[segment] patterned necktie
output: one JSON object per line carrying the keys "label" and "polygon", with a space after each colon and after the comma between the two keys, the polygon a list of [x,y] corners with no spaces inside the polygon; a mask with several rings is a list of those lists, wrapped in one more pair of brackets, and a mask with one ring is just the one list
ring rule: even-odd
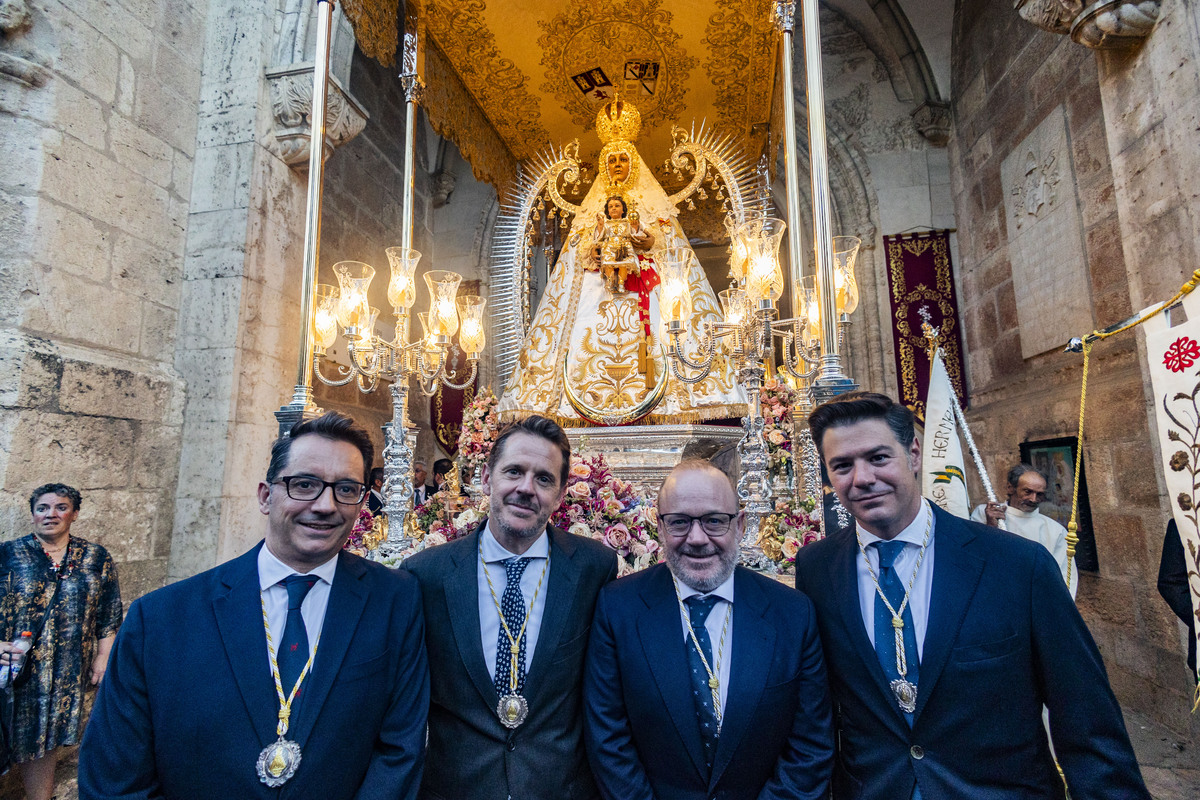
{"label": "patterned necktie", "polygon": [[318,580],[317,576],[293,574],[279,583],[286,588],[288,595],[288,610],[284,629],[277,651],[277,662],[280,673],[281,682],[285,696],[289,694],[310,656],[310,646],[301,608],[304,599]]}
{"label": "patterned necktie", "polygon": [[[518,694],[523,688],[525,677],[526,655],[526,637],[522,631],[527,613],[520,583],[524,572],[532,558],[512,558],[503,562],[506,573],[506,583],[501,600],[501,609],[504,620],[513,637],[520,636],[517,664],[517,678],[516,685]],[[503,623],[499,628],[496,655],[495,687],[502,696],[512,692],[510,681],[511,663],[511,645]]]}
{"label": "patterned necktie", "polygon": [[[899,680],[892,615],[877,592],[875,600],[874,629],[875,637],[875,649],[888,682]],[[872,543],[879,553],[879,584],[894,609],[898,610],[904,600],[906,588],[902,580],[893,567],[896,560],[904,550],[905,541],[881,541]],[[910,600],[901,615],[903,623],[903,640],[907,671],[905,678],[914,685],[918,685],[919,662]],[[902,712],[911,727],[914,714]]]}
{"label": "patterned necktie", "polygon": [[[690,635],[684,640],[690,680],[707,767],[711,771],[719,730],[713,703],[712,689],[709,685],[709,675]],[[710,668],[717,674],[710,637],[705,624],[719,597],[712,595],[705,597],[694,595],[684,601],[687,606],[692,629]]]}

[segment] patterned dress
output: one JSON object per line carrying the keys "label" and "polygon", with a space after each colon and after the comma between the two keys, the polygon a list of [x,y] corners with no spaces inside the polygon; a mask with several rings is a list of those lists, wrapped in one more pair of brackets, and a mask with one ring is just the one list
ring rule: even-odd
{"label": "patterned dress", "polygon": [[81,738],[85,688],[90,686],[90,667],[97,640],[116,633],[124,616],[115,565],[106,548],[71,535],[63,565],[57,577],[40,542],[32,535],[0,543],[0,641],[12,641],[23,631],[33,632],[37,643],[27,657],[25,669],[32,669],[28,682],[15,690],[12,746],[14,762],[31,761],[58,747],[78,744]]}

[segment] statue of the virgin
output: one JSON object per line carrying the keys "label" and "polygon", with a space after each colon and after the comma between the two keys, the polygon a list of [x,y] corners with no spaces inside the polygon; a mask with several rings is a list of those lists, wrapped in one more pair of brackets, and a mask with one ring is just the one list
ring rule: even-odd
{"label": "statue of the virgin", "polygon": [[597,116],[597,132],[603,145],[599,157],[599,173],[580,207],[522,345],[518,363],[498,407],[504,418],[535,412],[555,419],[564,426],[583,426],[606,422],[631,422],[639,415],[643,424],[685,423],[744,416],[747,399],[724,355],[718,352],[709,377],[690,385],[663,373],[668,370],[666,333],[659,314],[659,254],[665,248],[682,248],[687,256],[692,313],[685,322],[688,335],[682,341],[686,353],[696,359],[705,321],[720,321],[718,301],[677,220],[678,212],[632,143],[640,131],[640,116],[633,104],[617,99],[607,104]]}

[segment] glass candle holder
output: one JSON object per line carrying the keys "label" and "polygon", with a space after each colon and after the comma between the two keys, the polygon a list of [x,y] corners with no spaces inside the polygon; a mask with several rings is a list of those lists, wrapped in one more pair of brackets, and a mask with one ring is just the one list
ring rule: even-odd
{"label": "glass candle holder", "polygon": [[317,348],[323,351],[328,349],[336,339],[338,328],[337,316],[338,288],[328,284],[319,284],[315,287],[313,327],[314,331],[314,342]]}
{"label": "glass candle holder", "polygon": [[459,323],[456,305],[456,293],[462,278],[459,274],[445,270],[430,270],[424,275],[431,297],[431,304],[429,314],[429,332],[436,336],[452,336],[457,332]]}
{"label": "glass candle holder", "polygon": [[340,300],[337,306],[337,320],[347,334],[348,338],[355,339],[359,338],[359,331],[364,328],[370,317],[370,306],[368,300],[368,288],[375,274],[375,270],[370,265],[356,261],[342,261],[334,265],[334,272],[338,279],[340,287]]}
{"label": "glass candle holder", "polygon": [[414,249],[406,249],[399,247],[390,247],[385,250],[390,263],[391,275],[387,294],[389,303],[398,312],[410,309],[415,304],[416,296],[415,271],[422,254]]}
{"label": "glass candle holder", "polygon": [[469,295],[458,298],[457,305],[460,320],[459,335],[459,345],[468,356],[475,356],[483,350],[486,340],[483,315],[486,304],[486,298],[474,295]]}

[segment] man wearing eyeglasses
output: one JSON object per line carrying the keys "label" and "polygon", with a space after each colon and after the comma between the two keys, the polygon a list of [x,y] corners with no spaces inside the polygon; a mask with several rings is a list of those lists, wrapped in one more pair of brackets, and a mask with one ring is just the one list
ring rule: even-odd
{"label": "man wearing eyeglasses", "polygon": [[331,413],[297,425],[275,442],[265,480],[258,485],[259,509],[267,518],[266,540],[245,554],[204,573],[146,595],[132,605],[112,651],[110,664],[79,754],[80,798],[276,798],[282,796],[329,799],[417,797],[422,774],[429,689],[422,606],[412,577],[341,551],[363,505],[373,449],[369,436],[348,417]]}
{"label": "man wearing eyeglasses", "polygon": [[705,798],[823,798],[828,795],[833,753],[831,713],[825,668],[811,601],[802,594],[736,564],[744,522],[730,478],[707,461],[687,460],[671,471],[658,493],[658,529],[668,562],[616,581],[601,592],[591,633],[584,683],[585,735],[589,757],[602,797],[620,800],[701,800]]}

